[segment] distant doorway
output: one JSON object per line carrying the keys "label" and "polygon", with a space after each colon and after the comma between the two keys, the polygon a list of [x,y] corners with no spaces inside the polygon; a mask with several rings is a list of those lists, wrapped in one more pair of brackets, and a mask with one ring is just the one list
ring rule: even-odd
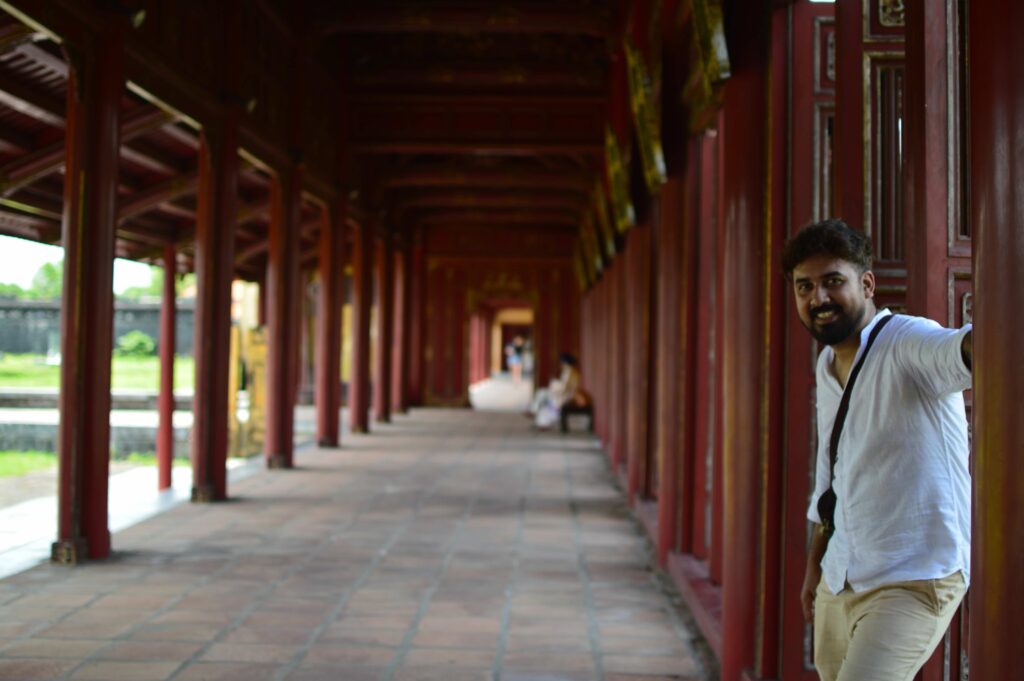
{"label": "distant doorway", "polygon": [[530,307],[505,304],[482,305],[470,324],[470,347],[474,365],[471,369],[470,402],[474,409],[489,411],[525,411],[532,396],[534,357],[533,347],[534,311]]}

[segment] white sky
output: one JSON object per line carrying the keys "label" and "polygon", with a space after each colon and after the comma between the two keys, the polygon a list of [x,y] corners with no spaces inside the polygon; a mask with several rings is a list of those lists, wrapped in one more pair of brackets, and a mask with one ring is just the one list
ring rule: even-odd
{"label": "white sky", "polygon": [[[5,236],[0,236],[0,283],[13,283],[27,289],[31,284],[32,279],[40,266],[48,262],[57,262],[63,260],[63,248]],[[116,258],[114,265],[113,289],[117,294],[132,286],[148,286],[151,280],[150,266],[140,263]]]}

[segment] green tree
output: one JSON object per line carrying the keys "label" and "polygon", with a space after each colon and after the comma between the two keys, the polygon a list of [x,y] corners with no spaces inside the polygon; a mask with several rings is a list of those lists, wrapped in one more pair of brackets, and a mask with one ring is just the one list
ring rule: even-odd
{"label": "green tree", "polygon": [[29,297],[37,299],[57,299],[61,297],[63,286],[63,261],[44,263],[37,271],[33,278],[31,287],[28,291]]}
{"label": "green tree", "polygon": [[18,299],[22,299],[26,297],[26,291],[16,284],[10,283],[0,283],[0,298]]}
{"label": "green tree", "polygon": [[[151,267],[151,280],[148,286],[127,288],[118,295],[119,299],[137,300],[143,298],[158,297],[162,296],[164,276],[164,269],[160,267]],[[180,296],[184,290],[194,283],[194,274],[188,273],[176,276],[175,287],[176,295]]]}

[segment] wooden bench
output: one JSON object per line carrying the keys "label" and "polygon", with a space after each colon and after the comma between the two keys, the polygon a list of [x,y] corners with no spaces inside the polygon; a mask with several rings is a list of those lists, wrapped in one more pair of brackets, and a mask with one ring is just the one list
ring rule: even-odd
{"label": "wooden bench", "polygon": [[588,431],[593,432],[594,425],[593,420],[593,410],[592,405],[588,404],[583,406],[578,405],[573,402],[569,402],[561,407],[560,412],[560,424],[562,433],[566,433],[569,431],[568,424],[568,417],[574,415],[586,415],[588,418]]}

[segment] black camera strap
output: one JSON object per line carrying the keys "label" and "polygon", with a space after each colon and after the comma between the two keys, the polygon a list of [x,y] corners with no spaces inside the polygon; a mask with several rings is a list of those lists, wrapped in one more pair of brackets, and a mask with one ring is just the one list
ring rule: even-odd
{"label": "black camera strap", "polygon": [[[833,486],[839,441],[848,410],[853,387],[872,345],[882,329],[895,315],[890,314],[879,319],[870,333],[864,349],[849,376],[838,408],[830,439],[830,481],[829,488],[822,496],[829,495],[833,498],[830,500],[832,516],[828,518],[822,517],[822,532],[830,537],[834,530],[834,518],[835,494]],[[819,512],[823,508],[819,502]]]}

